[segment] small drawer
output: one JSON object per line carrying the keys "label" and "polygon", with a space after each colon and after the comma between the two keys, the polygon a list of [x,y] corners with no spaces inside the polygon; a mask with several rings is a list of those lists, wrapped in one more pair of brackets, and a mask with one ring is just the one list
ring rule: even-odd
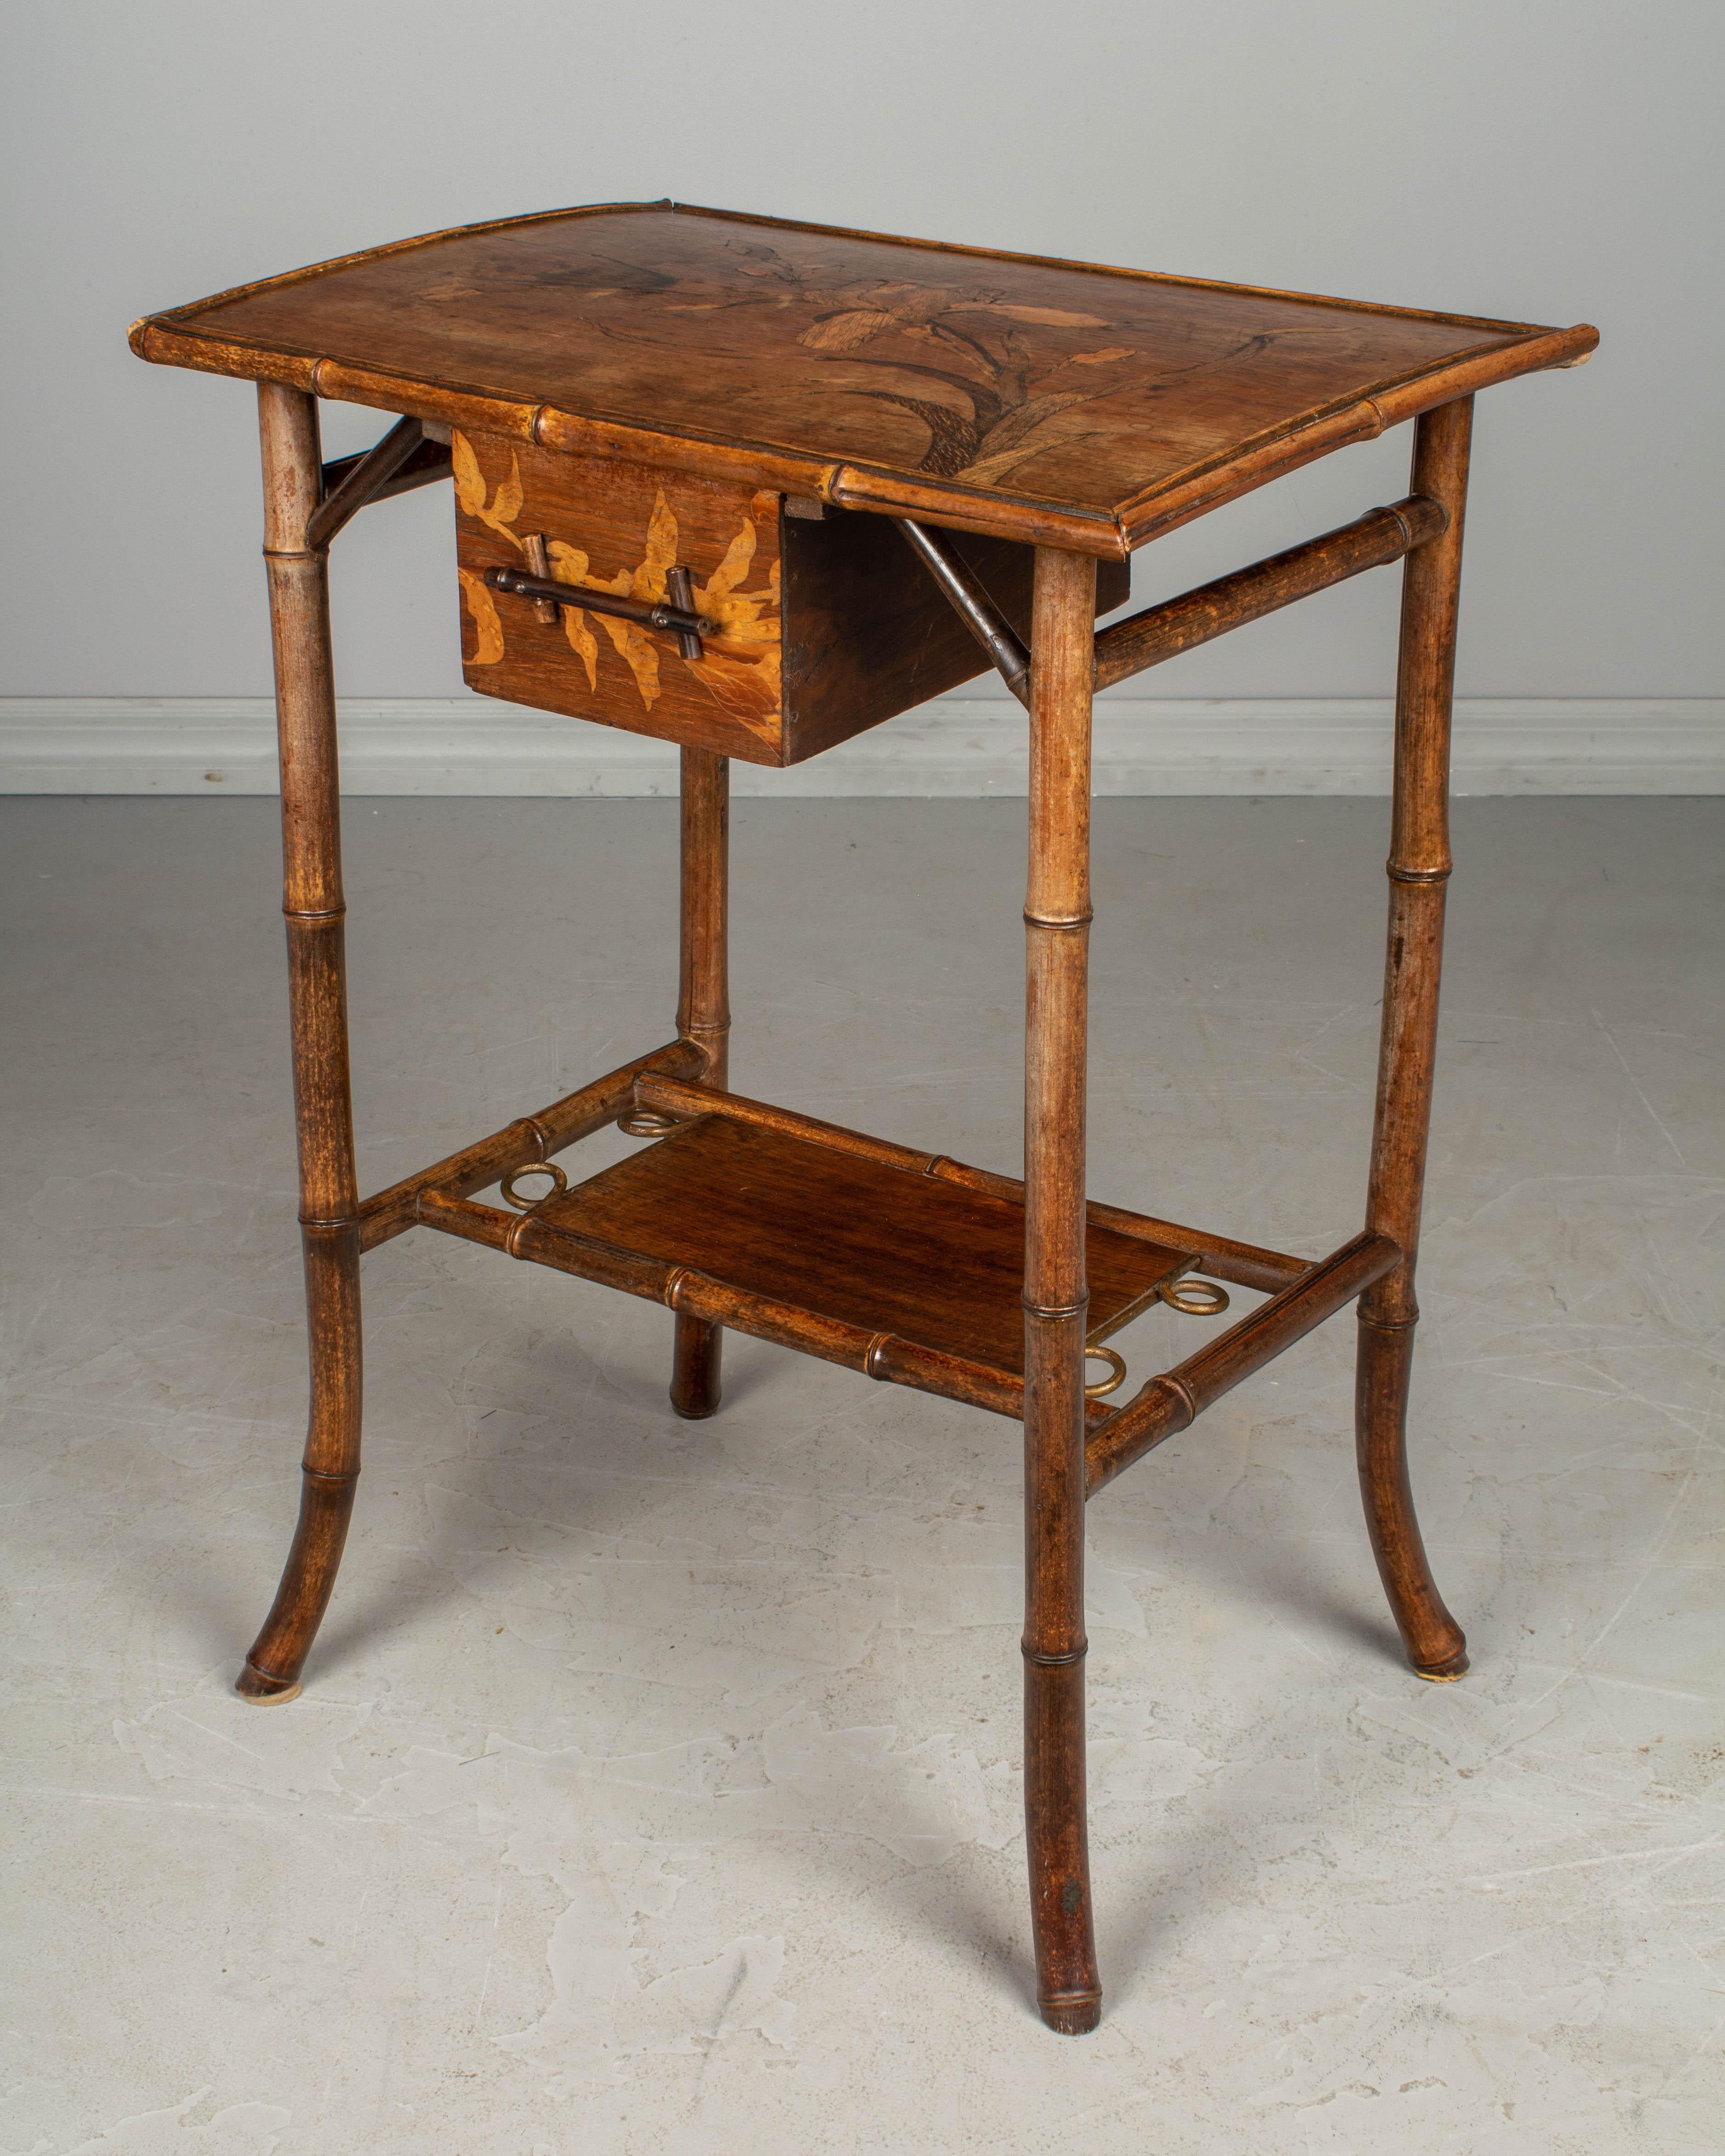
{"label": "small drawer", "polygon": [[[788,513],[783,495],[623,462],[562,454],[496,436],[453,435],[465,680],[475,691],[771,766],[796,763],[987,670],[986,657],[889,519],[863,512]],[[670,571],[688,572],[695,612],[715,624],[696,656],[684,657],[676,636],[576,605],[552,607],[489,587],[486,572],[501,567],[638,601],[665,602]],[[1033,550],[1009,541],[948,534],[1019,634],[1028,640]],[[1099,563],[1098,612],[1111,610],[1127,596],[1125,563]]]}

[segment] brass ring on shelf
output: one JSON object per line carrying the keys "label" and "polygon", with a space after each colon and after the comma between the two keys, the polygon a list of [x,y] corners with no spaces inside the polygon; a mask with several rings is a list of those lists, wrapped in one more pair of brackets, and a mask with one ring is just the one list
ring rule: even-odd
{"label": "brass ring on shelf", "polygon": [[1219,1316],[1229,1308],[1230,1299],[1225,1290],[1214,1282],[1189,1276],[1164,1284],[1159,1291],[1162,1299],[1171,1307],[1184,1314],[1202,1317]]}
{"label": "brass ring on shelf", "polygon": [[660,1137],[680,1127],[680,1119],[660,1111],[636,1108],[632,1109],[619,1118],[618,1127],[624,1134],[639,1137]]}
{"label": "brass ring on shelf", "polygon": [[1123,1383],[1127,1375],[1127,1366],[1122,1358],[1115,1351],[1104,1346],[1086,1346],[1084,1352],[1086,1360],[1099,1360],[1109,1365],[1110,1373],[1106,1378],[1086,1384],[1084,1390],[1086,1399],[1099,1399],[1111,1394]]}
{"label": "brass ring on shelf", "polygon": [[[500,1190],[506,1202],[517,1210],[526,1213],[568,1189],[567,1178],[561,1167],[552,1162],[532,1162],[514,1168],[500,1179]],[[541,1175],[551,1178],[552,1188],[537,1198],[529,1198],[518,1194],[515,1186],[518,1178]]]}

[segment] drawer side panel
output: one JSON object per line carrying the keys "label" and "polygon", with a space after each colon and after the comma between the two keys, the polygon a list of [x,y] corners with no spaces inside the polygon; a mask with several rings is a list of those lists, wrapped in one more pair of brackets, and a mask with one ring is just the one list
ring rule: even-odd
{"label": "drawer side panel", "polygon": [[[890,518],[831,509],[820,521],[786,518],[782,534],[785,615],[784,690],[790,762],[798,762],[991,670],[989,660]],[[1023,642],[1029,645],[1034,549],[1017,542],[946,531],[942,536],[978,579]],[[1096,606],[1099,616],[1124,603],[1130,594],[1130,567],[1124,560],[1098,562]]]}

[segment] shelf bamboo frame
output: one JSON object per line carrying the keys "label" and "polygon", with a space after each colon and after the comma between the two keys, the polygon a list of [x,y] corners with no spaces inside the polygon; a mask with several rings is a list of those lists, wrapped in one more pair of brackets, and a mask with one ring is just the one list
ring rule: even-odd
{"label": "shelf bamboo frame", "polygon": [[[683,1320],[718,1329],[723,1326],[850,1369],[876,1381],[892,1383],[1017,1419],[1023,1417],[1024,1380],[1011,1373],[727,1284],[675,1261],[631,1252],[529,1214],[512,1213],[432,1189],[420,1198],[418,1224],[661,1305]],[[1101,1429],[1110,1412],[1100,1401],[1086,1404],[1086,1425]]]}
{"label": "shelf bamboo frame", "polygon": [[657,1049],[367,1199],[358,1208],[361,1249],[368,1251],[415,1224],[420,1197],[432,1192],[462,1198],[498,1182],[512,1171],[548,1161],[563,1150],[619,1119],[634,1103],[636,1086],[644,1074],[661,1070],[685,1077],[697,1075],[706,1067],[707,1050],[692,1040],[680,1039]]}
{"label": "shelf bamboo frame", "polygon": [[1195,1355],[1150,1379],[1136,1397],[1093,1432],[1086,1446],[1086,1494],[1092,1496],[1131,1465],[1178,1431],[1186,1429],[1217,1399],[1394,1270],[1402,1260],[1402,1250],[1387,1236],[1365,1232],[1313,1265]]}

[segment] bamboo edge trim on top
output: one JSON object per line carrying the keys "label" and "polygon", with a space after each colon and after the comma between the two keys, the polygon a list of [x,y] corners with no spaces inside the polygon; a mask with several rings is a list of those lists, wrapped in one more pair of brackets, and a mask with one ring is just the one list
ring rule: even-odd
{"label": "bamboo edge trim on top", "polygon": [[[744,478],[870,513],[921,516],[948,526],[1117,558],[1152,537],[1350,441],[1363,439],[1476,388],[1550,366],[1579,364],[1599,341],[1589,325],[1562,329],[1051,258],[660,201],[579,206],[449,228],[313,264],[141,319],[131,330],[132,346],[143,358],[254,378],[280,379],[314,393],[440,418],[589,454],[624,456],[703,475]],[[846,459],[692,426],[669,434],[628,419],[572,411],[556,403],[351,362],[287,343],[209,333],[196,319],[226,305],[447,243],[605,216],[677,216],[1122,283],[1171,293],[1219,295],[1382,320],[1488,331],[1495,340],[1343,389],[1334,399],[1286,417],[1106,506],[984,486],[864,459]]]}
{"label": "bamboo edge trim on top", "polygon": [[556,405],[464,392],[402,373],[377,373],[326,357],[208,336],[182,329],[167,316],[140,318],[128,334],[132,351],[150,363],[176,365],[234,378],[274,381],[318,395],[520,439],[563,454],[594,455],[802,494],[856,512],[919,517],[947,528],[1120,559],[1177,527],[1336,449],[1365,441],[1458,397],[1522,375],[1581,364],[1599,345],[1599,331],[1585,323],[1486,350],[1266,431],[1235,449],[1193,465],[1122,504],[1112,515],[1034,498],[931,482],[917,474],[853,461],[805,458],[782,447],[652,429],[625,421],[574,413]]}

